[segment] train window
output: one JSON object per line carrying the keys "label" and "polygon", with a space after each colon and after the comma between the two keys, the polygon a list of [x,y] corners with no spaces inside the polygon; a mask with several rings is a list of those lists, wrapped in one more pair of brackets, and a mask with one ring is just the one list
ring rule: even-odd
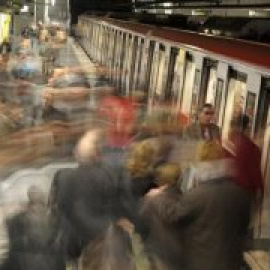
{"label": "train window", "polygon": [[176,75],[176,70],[175,66],[177,63],[177,58],[179,51],[179,49],[177,48],[171,48],[170,55],[168,70],[168,75],[167,84],[165,90],[165,100],[169,100],[173,98],[174,96],[174,94],[172,90],[174,78]]}
{"label": "train window", "polygon": [[199,107],[201,107],[205,102],[210,103],[214,105],[216,96],[217,73],[217,61],[216,61],[209,59],[205,59],[204,61],[202,75],[201,88],[200,92]]}
{"label": "train window", "polygon": [[260,94],[259,99],[257,115],[255,126],[255,136],[256,140],[260,146],[262,146],[263,140],[264,135],[267,123],[267,119],[268,113],[270,106],[270,78],[262,78]]}
{"label": "train window", "polygon": [[234,114],[239,112],[243,112],[244,110],[245,105],[246,89],[246,82],[247,78],[246,74],[240,73],[234,70],[230,69],[229,72],[229,79],[226,99],[225,106],[224,120],[223,127],[223,137],[227,139],[231,128],[231,121]]}

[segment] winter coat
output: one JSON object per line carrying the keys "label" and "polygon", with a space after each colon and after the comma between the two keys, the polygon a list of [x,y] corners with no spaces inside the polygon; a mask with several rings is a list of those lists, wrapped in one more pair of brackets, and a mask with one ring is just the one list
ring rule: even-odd
{"label": "winter coat", "polygon": [[192,270],[202,269],[209,270],[239,270],[241,263],[243,254],[244,242],[250,218],[250,212],[251,198],[250,194],[234,183],[230,177],[222,176],[218,176],[214,179],[210,179],[199,185],[198,187],[183,195],[173,199],[168,196],[168,203],[166,204],[157,196],[155,200],[154,208],[163,222],[177,226],[181,236],[182,256],[184,265],[183,269]]}
{"label": "winter coat", "polygon": [[[173,223],[164,222],[162,218],[162,214],[166,209],[179,200],[182,195],[180,191],[173,186],[167,188],[163,191],[156,197],[152,198],[147,195],[142,202],[140,210],[140,214],[141,220],[146,228],[145,231],[149,232],[145,239],[145,243],[148,254],[149,253],[150,257],[154,256],[159,258],[167,268],[172,270],[181,269],[180,267],[183,261],[183,252],[181,244],[181,231],[177,222]],[[159,207],[159,211],[157,211],[156,207]]]}
{"label": "winter coat", "polygon": [[[218,126],[212,123],[207,126],[204,127],[204,126],[198,123],[194,123],[189,126],[188,126],[184,132],[183,136],[187,139],[200,140],[210,139],[213,140],[220,140],[220,130]],[[209,132],[209,138],[206,137],[206,134],[204,134],[204,130],[208,130]]]}
{"label": "winter coat", "polygon": [[[54,185],[56,185],[58,190],[55,192],[57,195],[57,199],[58,211],[68,223],[68,227],[72,229],[73,233],[75,232],[77,245],[78,249],[75,254],[70,254],[73,255],[78,256],[82,250],[88,243],[90,241],[103,234],[106,230],[110,223],[122,216],[121,207],[121,190],[122,186],[120,183],[122,177],[118,177],[118,171],[100,162],[94,162],[87,164],[81,165],[77,168],[69,171],[64,174],[58,174],[55,178],[59,177],[60,179],[54,181]],[[80,242],[78,246],[78,238]]]}
{"label": "winter coat", "polygon": [[125,198],[123,199],[124,203],[125,212],[125,216],[134,223],[135,226],[137,230],[138,231],[142,234],[146,233],[144,225],[140,223],[142,222],[139,216],[139,207],[141,200],[145,194],[146,194],[152,189],[158,187],[155,183],[155,179],[152,173],[147,173],[146,175],[138,177],[133,177],[129,175],[124,176],[126,180],[125,183]]}
{"label": "winter coat", "polygon": [[37,270],[35,269],[44,270],[65,270],[65,258],[62,246],[61,239],[58,234],[58,230],[54,218],[49,214],[47,209],[45,206],[37,204],[31,206],[26,210],[16,215],[7,221],[7,226],[9,238],[9,251],[8,256],[0,268],[2,270]]}

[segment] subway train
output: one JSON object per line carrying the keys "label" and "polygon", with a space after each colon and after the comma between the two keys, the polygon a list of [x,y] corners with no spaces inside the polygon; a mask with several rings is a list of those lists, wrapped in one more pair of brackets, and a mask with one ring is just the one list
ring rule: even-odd
{"label": "subway train", "polygon": [[235,110],[243,110],[251,119],[249,130],[250,135],[262,149],[262,168],[265,181],[266,192],[259,236],[270,238],[270,231],[267,226],[268,222],[264,218],[270,214],[270,163],[270,112],[269,108],[270,98],[270,45],[228,38],[196,33],[168,28],[163,28],[150,25],[146,25],[131,21],[126,21],[102,17],[82,15],[79,18],[77,28],[80,33],[80,44],[92,60],[108,68],[110,82],[125,95],[130,95],[136,91],[144,91],[148,96],[148,109],[150,110],[159,103],[169,103],[171,110],[180,111],[191,121],[195,118],[198,108],[207,102],[214,105],[217,124],[222,128],[222,137],[227,138],[232,117]]}

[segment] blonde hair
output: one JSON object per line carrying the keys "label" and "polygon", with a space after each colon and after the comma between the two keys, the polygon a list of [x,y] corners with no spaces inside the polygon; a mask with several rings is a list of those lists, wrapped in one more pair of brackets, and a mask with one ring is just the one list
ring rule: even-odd
{"label": "blonde hair", "polygon": [[150,142],[146,140],[146,141],[141,142],[134,145],[131,150],[131,153],[127,160],[126,165],[127,170],[129,171],[132,176],[143,176],[149,172],[151,170],[155,160],[156,152]]}
{"label": "blonde hair", "polygon": [[156,169],[156,182],[158,186],[169,185],[174,185],[181,175],[181,169],[179,165],[171,163],[167,163],[167,164],[160,166]]}
{"label": "blonde hair", "polygon": [[223,149],[220,143],[213,141],[206,141],[208,142],[203,142],[199,143],[197,151],[197,160],[200,161],[209,161],[213,160],[220,159],[223,157]]}

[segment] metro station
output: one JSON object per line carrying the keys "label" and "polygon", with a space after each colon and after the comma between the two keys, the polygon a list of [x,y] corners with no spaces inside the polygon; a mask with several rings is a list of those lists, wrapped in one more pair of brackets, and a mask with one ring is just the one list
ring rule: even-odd
{"label": "metro station", "polygon": [[270,0],[0,0],[0,270],[232,270],[270,270],[270,42]]}

